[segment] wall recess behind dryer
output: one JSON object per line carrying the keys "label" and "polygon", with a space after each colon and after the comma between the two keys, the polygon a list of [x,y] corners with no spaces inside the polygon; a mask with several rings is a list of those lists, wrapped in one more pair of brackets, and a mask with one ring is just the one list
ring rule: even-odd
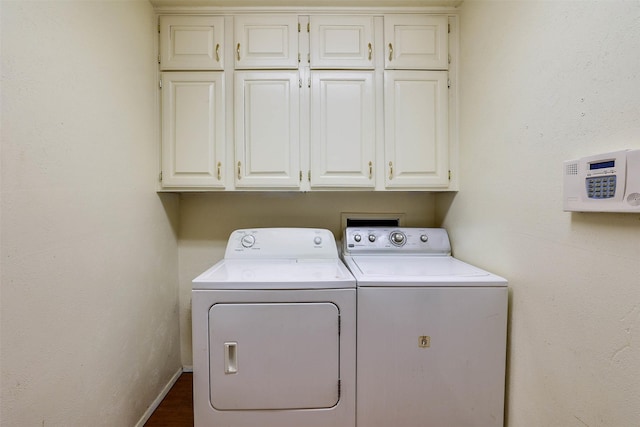
{"label": "wall recess behind dryer", "polygon": [[355,213],[351,212],[347,213],[342,212],[341,215],[341,227],[343,230],[347,227],[359,227],[376,226],[397,227],[405,226],[405,213]]}

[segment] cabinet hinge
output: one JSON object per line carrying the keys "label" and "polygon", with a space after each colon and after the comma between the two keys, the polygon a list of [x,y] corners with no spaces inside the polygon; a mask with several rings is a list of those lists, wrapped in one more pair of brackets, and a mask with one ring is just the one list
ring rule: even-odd
{"label": "cabinet hinge", "polygon": [[302,62],[301,61],[301,55],[302,54],[298,53],[298,63]]}
{"label": "cabinet hinge", "polygon": [[451,181],[452,175],[451,170],[449,170],[448,173],[448,177],[449,181]]}
{"label": "cabinet hinge", "polygon": [[310,30],[310,22],[308,22],[307,25],[307,31],[309,34]]}
{"label": "cabinet hinge", "polygon": [[310,63],[310,53],[308,53],[307,56],[307,63]]}
{"label": "cabinet hinge", "polygon": [[303,79],[299,78],[299,88],[302,88],[302,80]]}
{"label": "cabinet hinge", "polygon": [[158,33],[162,32],[161,31],[161,28],[159,23],[157,29],[158,29]]}
{"label": "cabinet hinge", "polygon": [[158,54],[158,59],[157,57],[158,63],[159,65],[161,62],[161,56],[162,55]]}
{"label": "cabinet hinge", "polygon": [[309,169],[308,174],[308,181],[311,182],[311,172]]}
{"label": "cabinet hinge", "polygon": [[303,173],[300,169],[299,174],[299,182],[302,182],[302,179]]}
{"label": "cabinet hinge", "polygon": [[162,89],[162,80],[159,80],[159,89]]}
{"label": "cabinet hinge", "polygon": [[448,63],[451,64],[451,56],[449,53],[448,58]]}
{"label": "cabinet hinge", "polygon": [[448,24],[448,33],[451,33],[451,26],[452,25]]}
{"label": "cabinet hinge", "polygon": [[159,174],[159,180],[161,183],[163,179],[163,175],[162,170]]}
{"label": "cabinet hinge", "polygon": [[447,79],[447,85],[449,89],[451,87],[451,83],[450,79]]}
{"label": "cabinet hinge", "polygon": [[298,31],[300,34],[301,30],[301,25],[299,21],[298,26]]}

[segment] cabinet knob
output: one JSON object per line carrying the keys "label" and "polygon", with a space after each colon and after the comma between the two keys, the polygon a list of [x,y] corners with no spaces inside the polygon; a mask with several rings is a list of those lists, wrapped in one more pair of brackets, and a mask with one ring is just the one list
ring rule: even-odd
{"label": "cabinet knob", "polygon": [[393,179],[393,165],[391,161],[389,163],[389,178],[390,180]]}
{"label": "cabinet knob", "polygon": [[216,61],[219,62],[220,62],[220,58],[219,54],[220,44],[216,44],[215,53]]}
{"label": "cabinet knob", "polygon": [[238,180],[241,180],[241,163],[242,162],[238,161],[237,166],[237,172]]}
{"label": "cabinet knob", "polygon": [[389,43],[388,48],[389,46],[389,61],[392,61],[393,55],[393,48],[392,43]]}
{"label": "cabinet knob", "polygon": [[240,43],[237,43],[236,53],[237,55],[237,60],[240,61]]}
{"label": "cabinet knob", "polygon": [[369,179],[372,179],[372,161],[369,161],[368,166],[369,164]]}
{"label": "cabinet knob", "polygon": [[218,162],[217,165],[217,179],[220,180],[221,180],[221,162]]}
{"label": "cabinet knob", "polygon": [[368,45],[368,60],[370,61],[372,58],[372,45],[370,42]]}

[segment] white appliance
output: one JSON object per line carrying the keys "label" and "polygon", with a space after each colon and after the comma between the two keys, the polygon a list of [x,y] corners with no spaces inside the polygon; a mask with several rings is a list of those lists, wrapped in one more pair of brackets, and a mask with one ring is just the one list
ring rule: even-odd
{"label": "white appliance", "polygon": [[335,240],[331,232],[321,229],[265,228],[234,231],[229,238],[224,259],[193,280],[192,305],[194,383],[194,427],[287,427],[353,427],[355,423],[355,345],[356,299],[355,280],[339,258]]}
{"label": "white appliance", "polygon": [[634,150],[625,150],[595,155],[575,160],[564,161],[564,211],[627,212],[640,213],[640,149]]}
{"label": "white appliance", "polygon": [[343,243],[343,259],[357,280],[357,403],[356,418],[358,427],[503,427],[508,290],[505,279],[453,258],[446,230],[431,228],[363,228],[346,228]]}

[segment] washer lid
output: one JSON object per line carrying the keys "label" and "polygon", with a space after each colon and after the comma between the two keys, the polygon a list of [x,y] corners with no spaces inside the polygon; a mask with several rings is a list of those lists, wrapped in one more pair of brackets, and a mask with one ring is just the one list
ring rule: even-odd
{"label": "washer lid", "polygon": [[493,286],[506,286],[506,280],[498,276],[449,256],[357,256],[355,257],[345,257],[345,261],[356,278],[360,286],[432,286],[441,284],[445,286],[471,286],[489,283]]}
{"label": "washer lid", "polygon": [[289,259],[251,260],[227,259],[219,262],[193,280],[193,289],[316,289],[339,288],[355,288],[355,280],[343,263],[338,259]]}

